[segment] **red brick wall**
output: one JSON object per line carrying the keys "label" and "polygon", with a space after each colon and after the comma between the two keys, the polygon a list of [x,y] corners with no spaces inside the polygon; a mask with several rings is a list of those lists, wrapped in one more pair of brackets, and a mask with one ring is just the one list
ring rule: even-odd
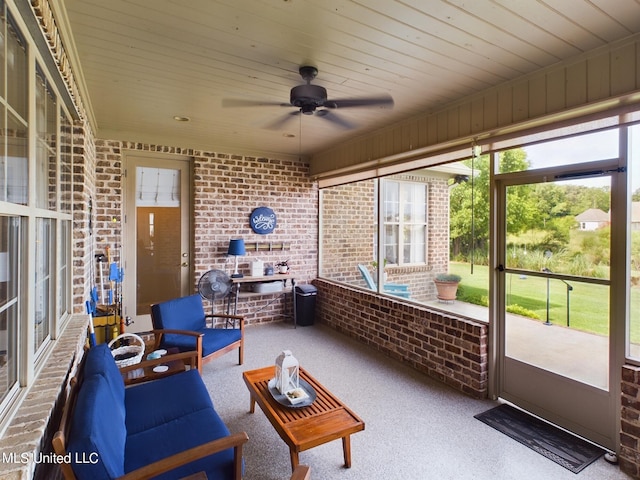
{"label": "red brick wall", "polygon": [[379,297],[369,292],[323,280],[317,279],[313,283],[318,288],[316,317],[318,321],[331,327],[460,391],[477,398],[487,398],[488,347],[488,325],[431,311],[425,307]]}
{"label": "red brick wall", "polygon": [[[375,280],[376,272],[372,262],[374,258],[375,212],[374,180],[367,180],[352,184],[342,185],[322,190],[322,262],[321,269],[322,277],[359,286],[366,287],[357,267],[358,263],[366,265]],[[393,180],[423,183],[428,186],[427,209],[427,244],[426,261],[424,265],[404,266],[386,266],[387,283],[408,284],[412,300],[423,301],[436,299],[436,292],[433,279],[437,273],[448,272],[449,256],[449,196],[448,177],[441,173],[422,171],[418,173],[406,173],[389,177]]]}
{"label": "red brick wall", "polygon": [[374,197],[374,180],[369,180],[353,184],[343,185],[324,190],[322,194],[322,218],[323,226],[321,242],[323,254],[322,259],[322,277],[366,287],[357,268],[357,264],[364,264],[371,268],[371,263],[374,257],[374,226],[375,222]]}
{"label": "red brick wall", "polygon": [[622,372],[621,413],[620,442],[619,463],[621,470],[628,474],[632,475],[636,478],[640,478],[640,367],[631,365],[624,365]]}
{"label": "red brick wall", "polygon": [[[91,276],[91,269],[95,244],[96,208],[97,198],[95,180],[96,182],[96,155],[93,135],[88,124],[74,126],[73,131],[72,161],[73,191],[73,227],[72,236],[73,248],[72,252],[73,278],[73,313],[86,313],[85,301],[89,299],[89,293],[92,285]],[[89,225],[92,220],[94,231],[90,232]],[[92,213],[89,208],[90,203],[92,207]]]}
{"label": "red brick wall", "polygon": [[[115,249],[114,260],[119,261],[117,247],[120,243],[120,224],[111,222],[112,218],[122,219],[122,171],[123,151],[144,151],[161,158],[163,154],[184,155],[193,159],[193,243],[194,259],[193,292],[202,274],[212,268],[232,272],[233,258],[226,255],[230,238],[242,237],[248,248],[247,255],[239,258],[239,270],[246,275],[250,273],[250,262],[257,259],[273,264],[287,259],[297,283],[305,283],[316,277],[317,270],[318,202],[317,184],[309,178],[308,164],[298,161],[225,154],[128,142],[96,140],[97,159],[96,172],[98,206],[96,228],[98,245],[110,245]],[[281,314],[290,314],[292,309],[291,296],[267,295],[240,300],[237,313],[246,315],[247,323],[258,323],[282,320]],[[277,214],[277,228],[270,235],[259,235],[252,232],[249,221],[251,211],[260,206],[269,206]],[[251,244],[260,243],[284,244],[288,247],[283,251],[249,251]],[[216,311],[223,310],[221,305],[216,307]]]}

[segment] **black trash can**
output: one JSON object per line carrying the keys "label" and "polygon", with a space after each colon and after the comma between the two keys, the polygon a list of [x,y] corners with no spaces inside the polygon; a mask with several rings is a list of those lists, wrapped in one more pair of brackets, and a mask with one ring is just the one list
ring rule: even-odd
{"label": "black trash can", "polygon": [[315,306],[317,293],[317,289],[315,286],[308,284],[302,284],[295,287],[296,324],[302,326],[308,326],[313,325],[315,317]]}

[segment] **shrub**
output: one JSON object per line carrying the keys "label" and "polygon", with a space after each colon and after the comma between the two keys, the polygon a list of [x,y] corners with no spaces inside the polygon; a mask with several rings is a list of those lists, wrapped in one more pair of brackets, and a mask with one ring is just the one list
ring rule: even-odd
{"label": "shrub", "polygon": [[519,305],[515,304],[507,306],[507,312],[539,320],[540,320],[540,316],[534,312]]}
{"label": "shrub", "polygon": [[435,280],[443,282],[460,282],[461,280],[461,276],[456,274],[446,273],[436,274]]}

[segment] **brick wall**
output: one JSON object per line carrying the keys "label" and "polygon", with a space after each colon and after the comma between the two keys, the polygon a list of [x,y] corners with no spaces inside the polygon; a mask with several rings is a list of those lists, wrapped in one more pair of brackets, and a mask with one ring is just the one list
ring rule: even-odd
{"label": "brick wall", "polygon": [[[98,245],[120,245],[120,226],[110,220],[122,217],[122,172],[123,156],[128,151],[142,151],[160,159],[167,154],[187,156],[193,161],[193,282],[193,292],[203,273],[213,268],[231,272],[233,259],[226,255],[230,238],[242,237],[247,245],[247,255],[239,259],[239,270],[245,274],[250,274],[250,262],[256,259],[273,264],[287,259],[297,283],[305,283],[316,277],[318,221],[318,185],[309,178],[308,164],[297,161],[236,155],[137,143],[96,140],[96,183],[98,203],[96,226],[96,241]],[[282,320],[282,315],[291,313],[291,297],[266,295],[241,300],[238,305],[238,313],[246,316],[248,324]],[[277,216],[277,228],[270,235],[257,235],[250,229],[249,220],[251,211],[260,206],[272,207]],[[257,243],[286,244],[285,251],[250,251],[250,245]],[[220,304],[214,308],[220,312],[224,307]],[[116,254],[114,261],[120,261]]]}
{"label": "brick wall", "polygon": [[[377,279],[377,274],[372,262],[374,258],[374,243],[376,216],[375,182],[371,179],[355,183],[337,186],[322,191],[322,263],[321,267],[322,277],[359,286],[367,287],[357,268],[358,263],[367,266],[373,278]],[[385,271],[388,283],[398,283],[408,285],[411,292],[411,298],[417,301],[435,300],[436,292],[433,279],[437,273],[448,271],[449,259],[449,198],[448,175],[425,170],[418,173],[405,173],[388,177],[394,180],[427,184],[427,217],[426,262],[422,265],[386,266]]]}
{"label": "brick wall", "polygon": [[[91,269],[95,244],[96,197],[95,182],[96,177],[95,166],[96,156],[93,135],[88,124],[74,125],[73,132],[72,165],[73,179],[73,245],[72,249],[73,277],[73,313],[85,313],[84,302],[88,299],[91,286]],[[90,222],[94,227],[92,232],[89,228]]]}
{"label": "brick wall", "polygon": [[622,370],[621,415],[619,464],[622,471],[637,478],[640,478],[640,367],[631,365],[625,365]]}
{"label": "brick wall", "polygon": [[318,279],[313,282],[318,289],[316,311],[318,321],[331,327],[462,392],[477,398],[487,398],[487,383],[488,361],[487,355],[488,325],[442,313],[431,311],[425,307],[379,297],[369,292]]}
{"label": "brick wall", "polygon": [[368,180],[352,184],[338,186],[323,191],[322,208],[323,229],[321,241],[323,253],[322,266],[322,277],[366,287],[357,268],[357,264],[363,264],[370,267],[374,256],[375,214],[374,191],[374,180]]}

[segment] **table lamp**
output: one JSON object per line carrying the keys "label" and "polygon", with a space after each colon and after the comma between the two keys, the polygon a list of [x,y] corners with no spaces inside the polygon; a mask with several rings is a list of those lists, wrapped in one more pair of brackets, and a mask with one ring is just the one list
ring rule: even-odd
{"label": "table lamp", "polygon": [[243,274],[238,272],[238,256],[247,254],[246,253],[245,247],[243,239],[231,239],[229,245],[227,254],[235,256],[235,268],[234,272],[231,276],[231,278],[242,278]]}

